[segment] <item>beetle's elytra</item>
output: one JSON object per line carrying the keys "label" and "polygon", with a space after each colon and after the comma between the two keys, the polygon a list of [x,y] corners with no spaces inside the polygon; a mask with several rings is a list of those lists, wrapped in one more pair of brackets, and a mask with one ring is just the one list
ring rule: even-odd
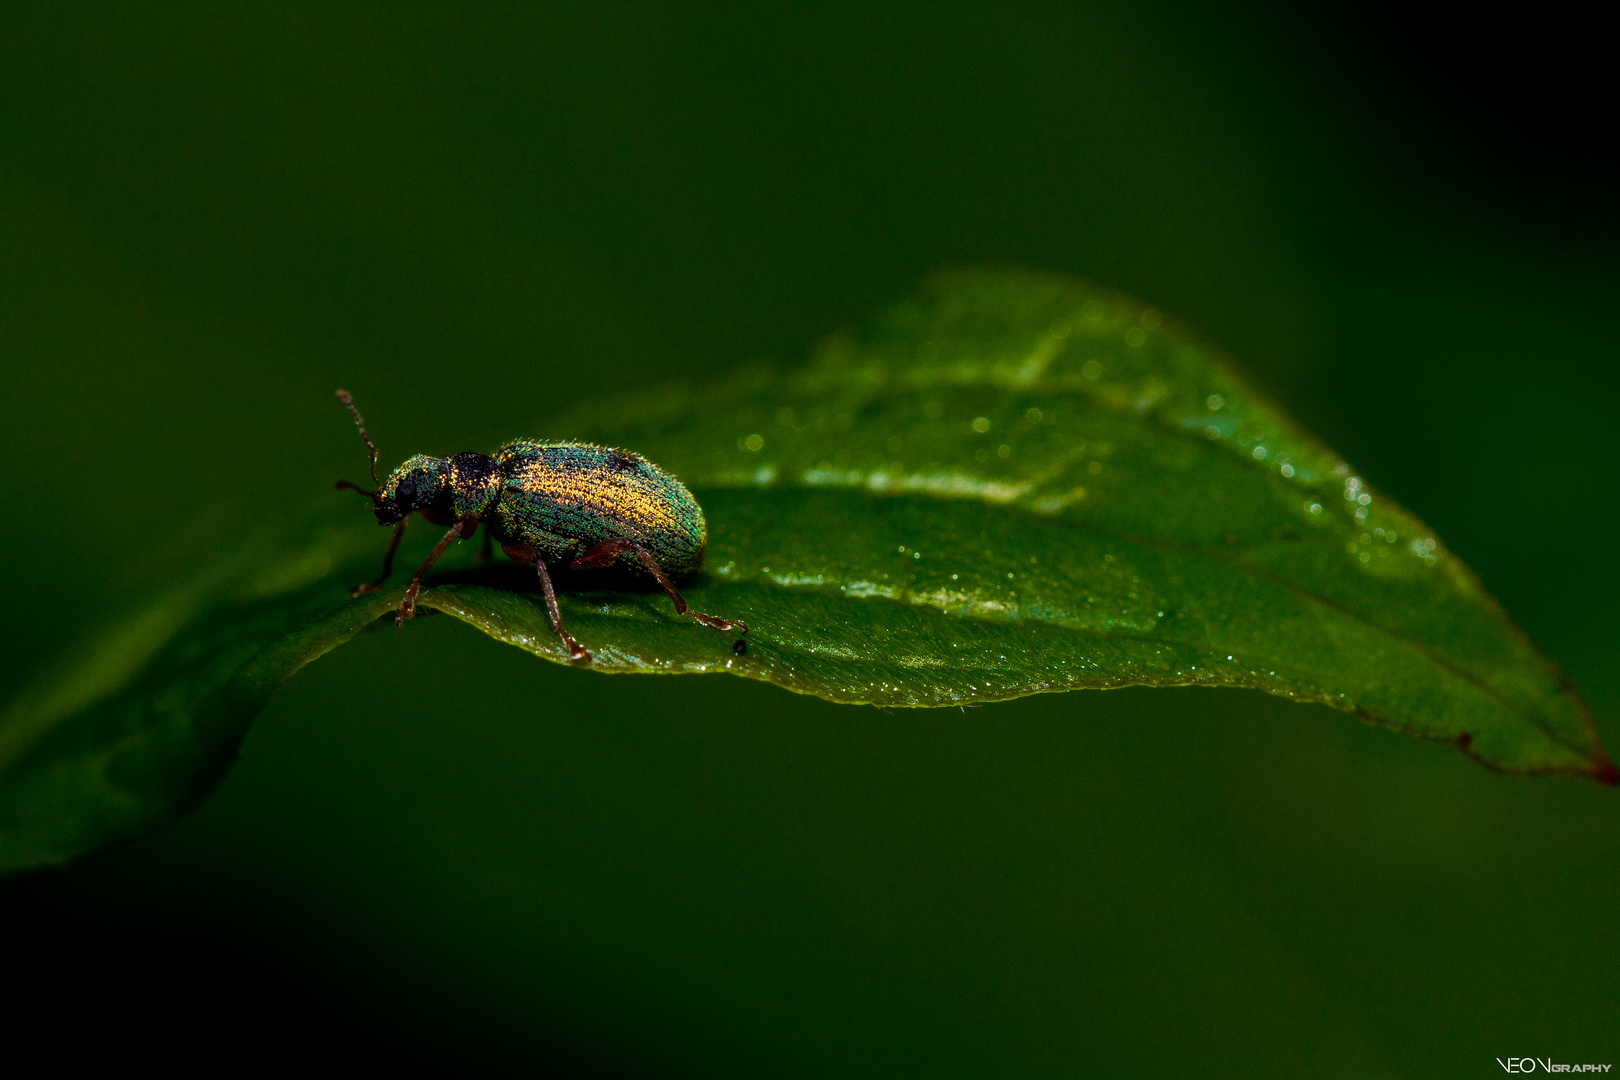
{"label": "beetle's elytra", "polygon": [[748,632],[744,622],[719,618],[690,609],[670,579],[700,569],[706,545],[706,522],[697,501],[679,481],[637,454],[614,448],[579,443],[518,440],[501,447],[494,456],[469,452],[442,459],[416,454],[379,482],[376,475],[378,453],[348,392],[340,390],[336,394],[351,413],[369,451],[373,491],[340,479],[336,484],[371,498],[378,524],[395,526],[379,578],[352,590],[352,596],[379,589],[391,574],[393,560],[412,512],[449,530],[415,574],[395,617],[399,626],[412,617],[424,576],[453,540],[471,538],[482,523],[488,541],[493,538],[513,560],[536,567],[548,607],[550,622],[574,661],[590,662],[591,654],[564,629],[547,564],[568,560],[572,569],[604,567],[626,558],[638,561],[669,594],[678,612],[723,631]]}

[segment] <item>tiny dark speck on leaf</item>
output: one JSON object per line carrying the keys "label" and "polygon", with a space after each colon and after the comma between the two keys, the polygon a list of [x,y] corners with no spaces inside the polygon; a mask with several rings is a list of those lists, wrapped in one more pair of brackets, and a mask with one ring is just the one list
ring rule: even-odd
{"label": "tiny dark speck on leaf", "polygon": [[744,655],[747,651],[747,645],[746,641],[738,639],[733,646],[733,650],[734,654],[739,656]]}

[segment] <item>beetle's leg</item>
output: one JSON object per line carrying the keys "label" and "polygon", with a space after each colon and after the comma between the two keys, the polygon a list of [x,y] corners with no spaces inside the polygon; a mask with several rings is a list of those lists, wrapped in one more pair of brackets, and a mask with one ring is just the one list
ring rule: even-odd
{"label": "beetle's leg", "polygon": [[534,564],[538,572],[547,604],[552,627],[569,651],[571,660],[589,662],[592,658],[592,654],[562,628],[560,611],[554,588],[543,559],[537,557]]}
{"label": "beetle's leg", "polygon": [[481,546],[475,557],[475,562],[480,565],[488,562],[492,556],[492,533],[486,528]]}
{"label": "beetle's leg", "polygon": [[570,570],[580,570],[610,566],[625,555],[631,554],[635,547],[631,541],[620,539],[612,539],[597,543],[570,563]]}
{"label": "beetle's leg", "polygon": [[502,544],[503,551],[515,561],[536,566],[547,604],[552,628],[569,651],[569,660],[589,662],[593,655],[563,629],[560,611],[553,585],[543,559],[534,547]]}
{"label": "beetle's leg", "polygon": [[409,520],[408,516],[401,519],[395,527],[385,557],[380,575],[376,580],[357,586],[350,590],[351,598],[379,590],[391,574],[393,561]]}
{"label": "beetle's leg", "polygon": [[621,538],[601,541],[571,563],[571,569],[586,569],[610,565],[622,556],[633,554],[655,578],[671,598],[678,614],[687,614],[699,622],[723,631],[737,630],[746,635],[748,628],[745,622],[737,620],[729,620],[713,616],[691,609],[651,554],[633,541]]}
{"label": "beetle's leg", "polygon": [[476,530],[478,522],[476,517],[469,514],[452,526],[416,572],[396,615],[396,624],[402,626],[404,621],[414,617],[415,602],[423,580],[429,569],[445,551],[453,540],[472,536]]}

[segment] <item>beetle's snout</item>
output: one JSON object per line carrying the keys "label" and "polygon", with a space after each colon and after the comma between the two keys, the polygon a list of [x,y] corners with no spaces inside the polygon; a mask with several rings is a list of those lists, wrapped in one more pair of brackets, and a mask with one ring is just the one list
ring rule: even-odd
{"label": "beetle's snout", "polygon": [[383,496],[375,499],[374,513],[380,525],[388,525],[395,524],[407,515],[393,499]]}

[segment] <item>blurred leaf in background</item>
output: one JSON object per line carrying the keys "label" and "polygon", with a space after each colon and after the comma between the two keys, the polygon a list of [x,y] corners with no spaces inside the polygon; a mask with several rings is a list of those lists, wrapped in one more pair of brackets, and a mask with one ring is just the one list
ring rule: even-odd
{"label": "blurred leaf in background", "polygon": [[[1620,575],[1606,554],[1615,524],[1614,206],[1590,122],[1605,38],[1565,11],[1502,27],[1248,9],[893,6],[760,12],[698,7],[244,7],[10,8],[0,20],[0,332],[7,374],[0,434],[11,469],[10,608],[0,674],[9,690],[129,600],[129,587],[208,560],[211,532],[183,524],[238,497],[242,535],[271,527],[359,460],[330,390],[349,385],[401,451],[451,452],[532,431],[535,418],[602,392],[676,376],[702,386],[770,355],[789,363],[830,326],[855,324],[936,265],[996,262],[1104,280],[1200,328],[1378,491],[1415,508],[1587,696],[1613,745]],[[290,1062],[333,1035],[359,1059],[526,1061],[576,1072],[1475,1075],[1509,1052],[1612,1061],[1617,1016],[1614,800],[1594,785],[1506,783],[1460,758],[1258,695],[1193,689],[1033,698],[960,712],[851,709],[737,680],[612,680],[538,663],[439,618],[363,636],[294,679],[268,707],[215,798],[181,825],[69,869],[7,884],[6,915],[30,932],[14,976],[114,1041],[174,1015]]]}

